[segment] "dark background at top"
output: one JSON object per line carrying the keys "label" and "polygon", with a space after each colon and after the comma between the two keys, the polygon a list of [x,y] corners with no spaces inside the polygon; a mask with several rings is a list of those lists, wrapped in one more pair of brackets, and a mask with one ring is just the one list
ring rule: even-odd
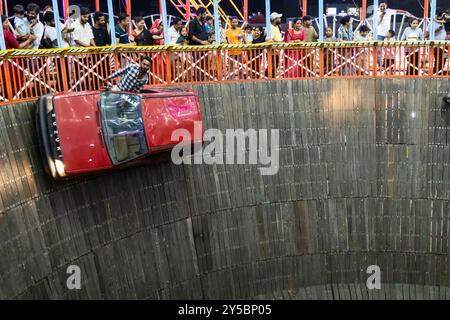
{"label": "dark background at top", "polygon": [[[293,17],[301,15],[300,7],[302,0],[272,0],[271,7],[271,11],[276,11],[284,14],[285,17]],[[134,0],[132,3],[132,12],[133,16],[140,15],[147,15],[159,13],[159,0]],[[423,17],[423,0],[404,0],[400,1],[390,0],[390,7],[407,10],[419,17]],[[264,0],[249,0],[249,15],[253,12],[265,12],[264,4]],[[325,5],[340,4],[354,6],[355,3],[359,5],[363,2],[360,0],[325,0]],[[317,16],[318,9],[317,6],[317,0],[308,0],[308,15]],[[72,0],[71,4],[83,5],[88,7],[93,11],[95,8],[95,0],[88,1],[84,0]],[[21,4],[25,6],[31,1],[27,0],[9,0],[8,6],[9,10],[9,15],[12,15],[12,7],[16,4]],[[124,10],[125,0],[113,0],[115,14]],[[178,15],[178,13],[167,0],[168,10],[169,14]],[[438,6],[443,6],[450,7],[450,0],[438,0]],[[51,4],[51,0],[35,0],[34,2],[42,6],[47,4]],[[101,0],[101,10],[107,12],[107,0]],[[225,10],[231,14],[235,13],[231,6],[225,6]],[[236,4],[241,7],[242,0],[235,0]],[[373,1],[368,0],[369,6]]]}

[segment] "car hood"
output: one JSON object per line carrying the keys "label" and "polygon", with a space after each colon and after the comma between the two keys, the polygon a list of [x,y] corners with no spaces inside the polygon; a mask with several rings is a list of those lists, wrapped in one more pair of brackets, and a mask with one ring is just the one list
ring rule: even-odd
{"label": "car hood", "polygon": [[58,133],[64,165],[67,173],[74,172],[88,172],[113,166],[104,143],[99,124],[98,101],[99,97],[99,93],[90,93],[84,94],[56,95],[53,100],[56,117]]}

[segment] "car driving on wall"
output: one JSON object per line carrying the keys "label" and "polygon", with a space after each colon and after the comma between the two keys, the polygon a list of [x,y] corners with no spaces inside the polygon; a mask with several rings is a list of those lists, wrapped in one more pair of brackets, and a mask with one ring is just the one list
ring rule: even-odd
{"label": "car driving on wall", "polygon": [[38,103],[36,121],[40,147],[46,171],[55,179],[110,170],[143,163],[150,155],[171,149],[180,141],[171,141],[172,132],[178,129],[185,129],[192,133],[192,141],[184,141],[184,143],[195,143],[194,138],[195,123],[201,123],[202,117],[198,98],[195,92],[182,88],[154,88],[143,90],[139,93],[132,93],[117,91],[90,91],[79,93],[62,93],[46,95],[40,98]]}

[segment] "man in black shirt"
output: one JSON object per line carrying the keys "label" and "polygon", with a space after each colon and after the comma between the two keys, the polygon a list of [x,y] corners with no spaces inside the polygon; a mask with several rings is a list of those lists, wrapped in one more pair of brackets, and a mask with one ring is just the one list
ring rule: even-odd
{"label": "man in black shirt", "polygon": [[189,22],[189,33],[190,45],[207,45],[211,43],[208,40],[208,35],[204,24],[207,16],[207,10],[203,7],[199,7],[196,13],[197,17],[193,20]]}
{"label": "man in black shirt", "polygon": [[105,15],[101,12],[95,12],[94,17],[94,25],[92,29],[94,35],[94,39],[96,46],[106,46],[111,44],[111,39],[109,34],[107,30],[106,29],[106,22]]}

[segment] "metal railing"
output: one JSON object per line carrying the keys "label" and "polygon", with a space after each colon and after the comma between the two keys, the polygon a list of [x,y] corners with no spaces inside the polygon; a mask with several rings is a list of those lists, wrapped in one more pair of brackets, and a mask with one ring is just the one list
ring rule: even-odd
{"label": "metal railing", "polygon": [[[153,61],[150,73],[150,84],[156,86],[235,81],[255,81],[279,79],[365,78],[450,77],[450,41],[429,42],[365,42],[309,43],[289,44],[285,43],[252,45],[168,46],[134,47],[126,46],[87,48],[73,48],[38,50],[18,50],[0,51],[0,103],[6,103],[34,99],[44,94],[60,92],[76,92],[101,89],[103,81],[116,70],[130,63],[139,63],[143,56],[151,56]],[[109,83],[114,84],[117,79]]]}

